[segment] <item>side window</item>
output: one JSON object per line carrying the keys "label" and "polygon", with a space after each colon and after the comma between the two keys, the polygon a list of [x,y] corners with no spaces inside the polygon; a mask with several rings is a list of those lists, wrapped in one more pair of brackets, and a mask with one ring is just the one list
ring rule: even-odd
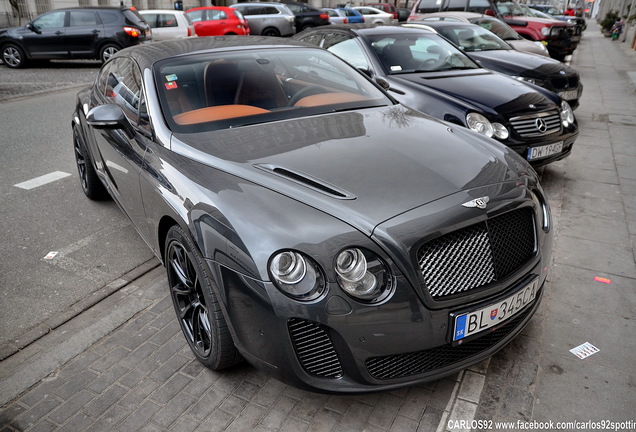
{"label": "side window", "polygon": [[274,15],[280,14],[280,12],[277,8],[268,6],[269,7],[265,7],[265,10],[262,12],[263,14]]}
{"label": "side window", "polygon": [[199,10],[197,11],[188,12],[188,16],[189,16],[192,22],[198,22],[202,20],[203,12],[204,11]]}
{"label": "side window", "polygon": [[152,29],[156,28],[157,26],[157,22],[158,14],[154,14],[146,13],[144,14],[143,15],[144,19]]}
{"label": "side window", "polygon": [[158,16],[157,23],[157,27],[177,27],[177,20],[174,14],[161,14]]}
{"label": "side window", "polygon": [[64,23],[66,12],[64,11],[56,11],[43,15],[32,22],[34,27],[40,30],[51,29],[56,28],[60,28],[64,27]]}
{"label": "side window", "polygon": [[120,106],[127,117],[133,124],[142,126],[147,120],[145,102],[141,85],[141,73],[135,63],[131,60],[127,58],[118,58],[113,62],[108,72],[106,91],[106,96],[111,102]]}
{"label": "side window", "polygon": [[107,87],[109,79],[109,73],[111,62],[102,67],[98,76],[96,83],[98,92],[105,98],[107,97]]}
{"label": "side window", "polygon": [[219,10],[208,10],[207,19],[210,20],[220,20],[227,19],[227,15],[225,11]]}
{"label": "side window", "polygon": [[326,48],[330,51],[348,62],[355,67],[361,69],[369,70],[370,66],[366,56],[362,48],[355,39],[344,38],[343,35],[333,35],[335,36],[325,38],[324,44],[324,48]]}
{"label": "side window", "polygon": [[100,19],[103,24],[111,24],[115,22],[119,19],[119,15],[117,13],[110,11],[102,10],[98,10],[98,14]]}
{"label": "side window", "polygon": [[310,43],[314,45],[321,46],[321,42],[322,36],[320,33],[314,33],[301,38],[301,41]]}
{"label": "side window", "polygon": [[89,26],[94,26],[98,24],[98,21],[96,13],[89,11],[70,11],[70,27]]}

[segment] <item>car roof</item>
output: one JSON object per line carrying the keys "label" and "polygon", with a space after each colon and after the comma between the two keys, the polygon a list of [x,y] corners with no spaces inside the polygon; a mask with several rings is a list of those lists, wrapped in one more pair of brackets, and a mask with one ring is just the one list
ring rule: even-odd
{"label": "car roof", "polygon": [[138,12],[142,14],[145,13],[172,13],[181,14],[185,13],[184,11],[171,9],[146,9],[142,10],[138,10]]}
{"label": "car roof", "polygon": [[453,17],[461,17],[467,19],[483,17],[495,18],[488,15],[483,14],[474,12],[458,11],[446,11],[444,12],[437,12],[422,14],[420,18],[433,17],[442,17],[446,16]]}
{"label": "car roof", "polygon": [[446,21],[444,20],[440,21],[436,21],[430,20],[432,21],[409,21],[404,24],[420,24],[432,27],[474,27],[478,25],[472,23],[461,21]]}
{"label": "car roof", "polygon": [[416,28],[408,28],[397,25],[376,25],[372,23],[363,23],[361,24],[334,24],[322,27],[315,27],[307,31],[309,32],[314,31],[328,31],[339,30],[353,34],[368,35],[399,34],[413,33],[414,31],[431,33],[427,30]]}
{"label": "car roof", "polygon": [[314,49],[321,49],[312,44],[286,38],[258,36],[218,36],[214,37],[208,37],[190,38],[137,45],[121,50],[111,58],[131,57],[137,62],[141,69],[150,68],[155,62],[169,58],[178,57],[196,53],[244,49],[259,49],[271,47],[304,47]]}

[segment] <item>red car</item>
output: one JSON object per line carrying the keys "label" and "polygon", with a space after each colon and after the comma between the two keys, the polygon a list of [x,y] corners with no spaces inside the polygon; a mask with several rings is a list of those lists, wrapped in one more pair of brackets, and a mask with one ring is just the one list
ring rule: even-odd
{"label": "red car", "polygon": [[211,6],[213,7],[200,7],[191,9],[185,12],[190,18],[194,25],[197,36],[243,35],[250,35],[250,30],[247,21],[239,11],[232,8]]}

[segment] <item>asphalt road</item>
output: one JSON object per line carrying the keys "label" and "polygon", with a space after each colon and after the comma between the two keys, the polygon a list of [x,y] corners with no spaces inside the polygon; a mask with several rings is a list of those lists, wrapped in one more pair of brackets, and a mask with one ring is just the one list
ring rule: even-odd
{"label": "asphalt road", "polygon": [[0,360],[64,322],[86,307],[113,292],[126,282],[121,277],[143,264],[154,265],[158,263],[113,201],[93,202],[85,197],[80,186],[74,159],[70,124],[77,90],[93,81],[98,69],[96,62],[57,62],[45,66],[14,71],[0,64],[0,121],[2,133],[0,137],[0,211],[2,247],[0,253]]}

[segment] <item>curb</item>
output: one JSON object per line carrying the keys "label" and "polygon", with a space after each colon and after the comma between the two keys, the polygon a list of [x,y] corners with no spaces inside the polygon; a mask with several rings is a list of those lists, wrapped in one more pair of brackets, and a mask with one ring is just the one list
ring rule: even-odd
{"label": "curb", "polygon": [[91,304],[82,305],[86,308],[79,313],[72,311],[73,316],[13,355],[2,361],[0,372],[0,406],[3,406],[54,372],[63,365],[144,310],[153,306],[165,297],[165,275],[162,267],[154,259],[140,266],[102,289],[99,298],[90,298]]}

